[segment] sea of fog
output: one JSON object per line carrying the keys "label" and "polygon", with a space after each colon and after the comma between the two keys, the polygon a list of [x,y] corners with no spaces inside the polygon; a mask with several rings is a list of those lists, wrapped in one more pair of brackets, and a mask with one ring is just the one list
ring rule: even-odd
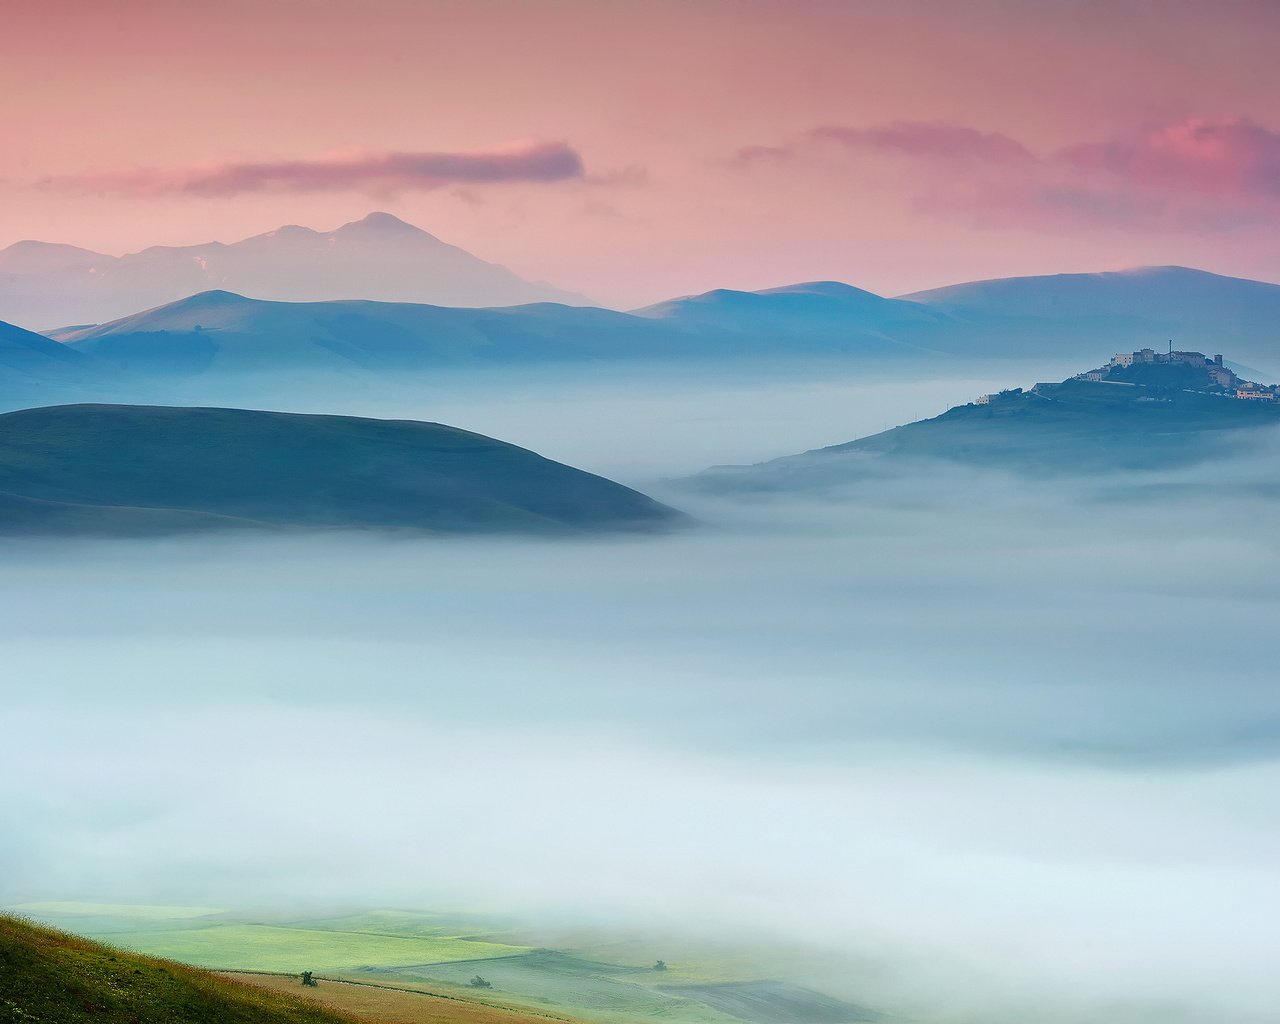
{"label": "sea of fog", "polygon": [[24,542],[0,548],[3,740],[0,744],[0,904],[70,899],[235,906],[382,905],[479,909],[707,936],[760,936],[848,964],[819,980],[826,990],[916,1021],[1270,1022],[1280,1001],[1280,698],[1274,633],[1280,607],[1280,548],[1274,528],[1274,446],[1237,460],[1140,480],[1037,481],[959,470],[904,475],[818,495],[699,498],[663,481],[716,462],[751,461],[848,439],[991,389],[1051,377],[1048,371],[1020,380],[871,380],[795,375],[777,380],[580,380],[556,393],[493,378],[377,409],[460,424],[641,485],[692,513],[701,525],[673,536],[569,541],[380,539],[371,535],[110,542]]}

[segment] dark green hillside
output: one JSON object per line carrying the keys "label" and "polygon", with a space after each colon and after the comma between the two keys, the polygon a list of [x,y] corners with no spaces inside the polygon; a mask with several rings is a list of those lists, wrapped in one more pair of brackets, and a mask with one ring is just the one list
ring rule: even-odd
{"label": "dark green hillside", "polygon": [[250,987],[168,961],[139,956],[10,917],[0,916],[0,1020],[8,1024],[215,1024],[350,1024],[352,1019],[290,996]]}
{"label": "dark green hillside", "polygon": [[77,405],[31,409],[0,415],[0,532],[114,533],[139,534],[232,526],[397,528],[452,533],[507,531],[550,533],[654,528],[677,523],[681,515],[629,488],[482,435],[431,423],[224,409],[99,405]]}

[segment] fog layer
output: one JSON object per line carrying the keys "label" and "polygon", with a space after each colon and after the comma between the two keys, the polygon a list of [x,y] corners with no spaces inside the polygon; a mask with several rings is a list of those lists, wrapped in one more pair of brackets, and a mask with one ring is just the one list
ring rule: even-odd
{"label": "fog layer", "polygon": [[[890,1011],[926,1019],[1264,1021],[1280,994],[1273,970],[1280,899],[1280,710],[1272,635],[1280,603],[1274,500],[1256,485],[1271,478],[1272,448],[1243,460],[1143,481],[1044,484],[955,469],[885,478],[852,492],[732,503],[658,490],[705,524],[680,536],[607,542],[381,541],[372,537],[23,545],[0,552],[5,740],[0,746],[0,901],[84,899],[240,906],[347,902],[499,910],[707,933],[760,935],[837,952],[850,966],[826,986]],[[596,470],[632,468],[629,484],[690,469],[681,453],[640,466],[644,444],[615,424],[574,452],[534,447],[571,462],[601,444]],[[689,445],[734,460],[743,441],[714,419]],[[616,408],[652,404],[655,422],[694,421],[686,407],[618,390]],[[563,405],[529,420],[549,438],[585,409]],[[499,418],[497,399],[474,414]]]}

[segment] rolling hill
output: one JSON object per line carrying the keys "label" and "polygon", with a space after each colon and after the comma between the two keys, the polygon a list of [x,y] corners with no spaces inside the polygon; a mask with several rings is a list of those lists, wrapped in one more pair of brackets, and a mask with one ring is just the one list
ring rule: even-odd
{"label": "rolling hill", "polygon": [[469,309],[356,300],[321,302],[275,302],[251,299],[225,291],[209,291],[100,326],[53,332],[70,349],[120,371],[144,375],[194,375],[203,373],[358,369],[377,372],[474,364],[510,364],[626,358],[635,355],[674,354],[687,340],[667,336],[646,320],[607,310],[547,304],[491,309]]}
{"label": "rolling hill", "polygon": [[26,240],[0,251],[0,319],[43,330],[69,324],[101,323],[210,289],[227,289],[267,299],[302,301],[348,298],[472,307],[499,306],[536,302],[587,303],[585,298],[521,278],[503,266],[488,263],[386,213],[376,213],[326,233],[299,226],[287,226],[231,244],[216,242],[180,247],[156,246],[118,258],[71,246]]}
{"label": "rolling hill", "polygon": [[692,488],[708,492],[801,490],[843,485],[895,472],[924,472],[940,463],[1002,469],[1033,477],[1128,473],[1190,465],[1240,450],[1256,432],[1280,427],[1280,401],[1245,401],[1208,389],[1190,389],[1181,367],[1135,367],[1115,376],[1122,379],[1096,381],[1076,378],[1007,391],[956,407],[937,417],[911,423],[857,440],[751,466],[714,467],[685,481]]}
{"label": "rolling hill", "polygon": [[0,368],[13,374],[37,377],[48,375],[63,376],[69,371],[74,372],[87,364],[82,354],[43,335],[31,332],[8,323],[0,322]]}
{"label": "rolling hill", "polygon": [[1048,339],[1065,347],[1064,355],[1086,354],[1078,348],[1081,342],[1092,342],[1092,351],[1106,347],[1125,351],[1138,345],[1134,339],[1148,338],[1143,344],[1160,347],[1171,338],[1175,347],[1212,352],[1231,351],[1240,361],[1258,365],[1280,375],[1280,341],[1276,335],[1280,317],[1280,285],[1224,276],[1190,268],[1168,266],[1139,268],[1116,272],[1009,278],[965,283],[906,295],[901,298],[962,319],[989,323],[1003,333],[1023,332],[1028,338]]}
{"label": "rolling hill", "polygon": [[640,316],[689,334],[718,333],[749,340],[752,348],[819,350],[829,353],[902,353],[944,345],[948,330],[958,334],[964,326],[949,315],[915,303],[891,299],[839,282],[812,282],[754,292],[721,289],[668,301],[635,311]]}
{"label": "rolling hill", "polygon": [[228,409],[81,405],[37,408],[0,415],[0,534],[148,534],[233,528],[394,529],[448,534],[490,532],[577,534],[614,530],[651,530],[677,525],[684,517],[634,490],[491,438],[439,424]]}
{"label": "rolling hill", "polygon": [[[536,303],[498,308],[466,308],[355,299],[311,302],[253,299],[223,289],[204,291],[100,325],[68,327],[47,333],[83,359],[80,372],[108,386],[162,378],[305,372],[388,375],[441,368],[640,361],[722,363],[727,360],[788,360],[879,361],[961,369],[994,360],[1060,361],[1146,347],[1163,349],[1172,337],[1180,348],[1232,353],[1243,364],[1280,376],[1280,286],[1176,268],[979,282],[893,300],[837,282],[814,282],[755,292],[720,290],[673,300],[628,313],[554,303]],[[66,368],[37,360],[22,371],[34,380],[57,380]],[[19,373],[0,358],[0,390]]]}
{"label": "rolling hill", "polygon": [[820,282],[756,293],[719,291],[672,301],[630,313],[546,303],[491,309],[470,309],[372,301],[280,302],[252,299],[226,291],[209,291],[105,324],[52,331],[49,336],[103,365],[104,371],[143,376],[356,369],[378,373],[456,366],[641,360],[670,361],[764,358],[827,358],[922,359],[964,347],[972,325],[919,305],[887,299],[844,285]]}

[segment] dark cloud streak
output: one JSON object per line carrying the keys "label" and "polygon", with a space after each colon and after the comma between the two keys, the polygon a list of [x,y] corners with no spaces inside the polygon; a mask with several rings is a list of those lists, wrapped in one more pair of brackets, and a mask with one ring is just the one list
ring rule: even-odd
{"label": "dark cloud streak", "polygon": [[459,185],[472,186],[507,183],[550,183],[583,178],[584,168],[580,155],[565,142],[530,142],[490,150],[455,152],[382,152],[304,160],[233,162],[205,166],[83,174],[49,179],[43,184],[73,190],[141,196],[178,195],[217,197],[272,191],[314,192],[331,191],[372,191],[383,194]]}

